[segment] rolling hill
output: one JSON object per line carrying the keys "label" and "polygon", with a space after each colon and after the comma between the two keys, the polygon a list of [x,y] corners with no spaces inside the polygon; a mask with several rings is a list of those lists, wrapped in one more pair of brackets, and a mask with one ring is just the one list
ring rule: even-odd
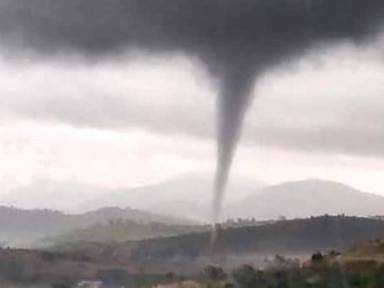
{"label": "rolling hill", "polygon": [[[242,257],[249,257],[253,255],[262,256],[281,254],[298,255],[311,254],[317,251],[343,250],[352,246],[358,242],[384,237],[384,221],[366,218],[339,216],[323,216],[304,219],[281,221],[271,224],[264,225],[222,229],[218,230],[215,252],[219,255]],[[209,245],[211,236],[209,232],[202,232],[185,235],[141,241],[132,246],[132,257],[139,260],[148,259],[195,259],[208,256],[210,252]]]}
{"label": "rolling hill", "polygon": [[83,229],[98,224],[105,224],[115,220],[128,220],[140,223],[147,223],[154,222],[168,224],[190,224],[191,222],[157,214],[153,214],[139,210],[127,208],[123,209],[114,207],[104,208],[81,214],[71,215],[62,213],[57,211],[47,210],[23,210],[4,206],[0,208],[0,243],[4,246],[21,247],[42,246],[41,239],[79,229]]}
{"label": "rolling hill", "polygon": [[150,239],[162,237],[167,237],[201,231],[209,231],[211,226],[207,225],[192,225],[170,224],[154,222],[149,222],[145,223],[119,219],[105,224],[99,224],[69,232],[52,238],[50,239],[53,247],[60,247],[60,249],[70,248],[72,245],[76,246],[79,244],[83,245],[92,244],[107,244],[114,245],[126,242],[127,241],[137,241],[145,239]]}

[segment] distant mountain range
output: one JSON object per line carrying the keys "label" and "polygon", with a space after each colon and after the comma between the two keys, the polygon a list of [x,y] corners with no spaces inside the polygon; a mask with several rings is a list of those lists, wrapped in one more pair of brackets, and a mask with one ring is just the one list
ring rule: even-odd
{"label": "distant mountain range", "polygon": [[[41,179],[19,188],[6,195],[0,196],[0,204],[7,206],[13,206],[25,209],[51,209],[69,213],[81,213],[105,207],[118,207],[122,208],[129,207],[150,211],[159,214],[165,214],[202,221],[209,221],[212,196],[213,176],[209,174],[187,174],[164,182],[131,189],[113,189],[69,181],[56,181],[45,179]],[[236,201],[253,194],[266,184],[234,176],[229,183],[227,197],[228,201]]]}
{"label": "distant mountain range", "polygon": [[[228,189],[222,211],[222,219],[253,218],[259,221],[277,219],[281,217],[292,218],[303,218],[327,214],[334,215],[342,214],[360,216],[384,215],[384,197],[377,195],[363,192],[341,183],[314,179],[290,182],[264,187],[249,183],[233,183]],[[105,198],[96,199],[102,203],[126,203],[129,207],[129,203],[134,203],[134,207],[161,214],[170,215],[174,217],[185,217],[189,219],[206,222],[211,220],[212,183],[206,179],[183,179],[160,184],[112,194]]]}
{"label": "distant mountain range", "polygon": [[[302,181],[288,182],[270,186],[258,186],[254,183],[234,182],[228,188],[222,211],[222,219],[253,218],[259,221],[277,219],[281,217],[292,218],[303,218],[328,214],[333,215],[342,214],[358,216],[384,215],[384,197],[377,195],[363,192],[341,183],[330,181],[311,179]],[[161,214],[170,215],[174,217],[185,217],[189,219],[206,222],[211,220],[212,182],[206,178],[181,178],[173,181],[131,190],[116,192],[97,199],[98,203],[90,206],[96,207],[103,203],[111,205],[118,203],[139,208],[145,210]]]}
{"label": "distant mountain range", "polygon": [[[23,209],[45,209],[56,210],[68,213],[82,213],[78,207],[96,198],[103,197],[101,196],[107,194],[111,191],[106,188],[95,185],[81,183],[74,181],[62,181],[46,179],[36,179],[36,180],[14,189],[5,194],[0,195],[0,203],[4,206],[11,206]],[[95,207],[87,210],[94,210],[102,207]],[[103,207],[105,207],[109,205],[104,205]]]}
{"label": "distant mountain range", "polygon": [[24,210],[2,206],[0,209],[0,244],[4,246],[21,247],[44,246],[43,239],[76,230],[90,227],[99,224],[107,224],[111,221],[122,220],[126,220],[133,221],[137,223],[151,223],[178,224],[188,225],[192,223],[186,220],[146,212],[139,210],[127,208],[123,209],[114,207],[104,208],[82,214],[70,215],[55,211],[49,210]]}
{"label": "distant mountain range", "polygon": [[293,218],[304,218],[312,216],[317,216],[326,214],[333,215],[341,214],[357,216],[363,216],[384,215],[384,197],[375,194],[365,193],[346,185],[337,182],[318,180],[306,180],[304,181],[289,182],[267,187],[248,197],[240,201],[235,202],[228,206],[224,213],[226,217],[235,218],[246,218],[253,217],[257,220],[276,219],[280,217]]}
{"label": "distant mountain range", "polygon": [[[39,181],[24,187],[0,199],[2,205],[13,205],[31,210],[19,210],[15,208],[0,207],[0,244],[22,246],[29,245],[44,237],[89,227],[98,223],[102,224],[115,219],[150,222],[160,222],[170,224],[191,224],[190,219],[206,222],[210,221],[210,211],[212,196],[212,183],[210,175],[190,175],[154,185],[133,189],[110,190],[83,184],[75,183],[47,181]],[[309,180],[283,183],[278,185],[266,186],[258,182],[235,179],[230,183],[227,193],[227,199],[223,208],[223,219],[254,218],[258,221],[272,220],[282,218],[303,218],[327,214],[332,215],[341,214],[359,216],[369,216],[384,215],[384,197],[363,192],[343,184],[335,182],[320,180]],[[36,210],[32,207],[48,207],[53,210],[78,212],[74,214],[66,214],[49,210]]]}

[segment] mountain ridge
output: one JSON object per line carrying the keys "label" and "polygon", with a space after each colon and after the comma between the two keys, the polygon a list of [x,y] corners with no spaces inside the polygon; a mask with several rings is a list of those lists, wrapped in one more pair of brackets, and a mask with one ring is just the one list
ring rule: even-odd
{"label": "mountain ridge", "polygon": [[226,216],[236,218],[236,217],[245,218],[253,217],[259,220],[277,219],[282,216],[289,218],[301,218],[326,214],[336,215],[343,214],[354,216],[371,216],[384,214],[384,197],[376,194],[361,191],[346,184],[338,182],[319,179],[307,179],[305,180],[285,182],[267,187],[262,189],[255,194],[245,198],[229,207]]}

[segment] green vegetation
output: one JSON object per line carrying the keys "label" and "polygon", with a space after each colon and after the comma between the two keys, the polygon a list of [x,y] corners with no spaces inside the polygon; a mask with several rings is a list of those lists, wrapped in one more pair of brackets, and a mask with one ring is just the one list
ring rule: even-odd
{"label": "green vegetation", "polygon": [[270,269],[266,271],[258,270],[249,265],[242,266],[233,272],[233,281],[236,287],[243,288],[306,288],[310,287],[315,288],[380,288],[384,287],[384,265],[377,263],[367,263],[364,261],[341,263],[327,259],[325,256],[321,261],[318,252],[312,256],[312,262],[300,268],[294,268],[282,270],[276,269]]}
{"label": "green vegetation", "polygon": [[[326,215],[321,217],[314,217],[309,219],[287,220],[264,225],[233,227],[219,227],[215,252],[220,255],[248,256],[255,254],[263,255],[286,254],[310,254],[314,251],[344,250],[360,242],[370,239],[380,238],[384,236],[384,221],[365,218]],[[173,259],[178,258],[195,259],[207,255],[209,251],[210,231],[164,238],[144,240],[137,243],[133,246],[132,255],[136,260],[145,259]]]}
{"label": "green vegetation", "polygon": [[217,266],[208,266],[206,267],[203,279],[190,279],[195,281],[177,283],[167,286],[155,286],[165,288],[228,288],[232,287],[241,288],[380,288],[384,287],[384,266],[381,262],[373,261],[357,260],[350,262],[339,261],[340,259],[333,253],[325,255],[318,252],[313,254],[310,260],[300,267],[294,265],[283,267],[271,267],[265,270],[260,270],[248,264],[239,267],[227,273],[221,268]]}
{"label": "green vegetation", "polygon": [[[226,227],[222,225],[218,232],[218,242],[214,250],[208,252],[216,252],[214,264],[207,266],[207,252],[209,247],[210,231],[195,232],[183,235],[138,241],[109,242],[112,236],[121,239],[132,233],[138,237],[151,237],[157,233],[185,233],[191,227],[154,223],[140,223],[122,220],[111,221],[107,224],[95,226],[91,229],[81,230],[89,237],[105,239],[106,243],[82,244],[73,241],[71,249],[53,250],[0,249],[0,287],[42,287],[46,288],[59,287],[76,287],[76,283],[85,279],[95,279],[113,287],[137,287],[236,288],[384,288],[384,243],[380,239],[384,226],[384,221],[364,218],[337,216],[324,216],[300,220],[286,220],[264,225],[250,225],[254,221],[237,222]],[[285,251],[300,253],[307,252],[305,260],[286,256]],[[252,257],[269,256],[262,264]],[[242,265],[244,263],[258,263],[262,266]],[[195,229],[208,229],[208,226],[196,226]],[[3,283],[13,283],[7,286]]]}
{"label": "green vegetation", "polygon": [[[274,265],[264,270],[260,270],[251,265],[244,265],[230,271],[224,269],[219,266],[208,265],[198,274],[186,276],[179,275],[172,272],[160,273],[145,271],[141,268],[136,272],[129,271],[124,263],[116,267],[116,263],[84,261],[74,260],[72,255],[23,250],[15,250],[3,249],[0,254],[0,287],[40,287],[71,288],[76,287],[76,283],[87,275],[104,283],[128,288],[132,287],[158,287],[213,288],[361,288],[384,288],[384,263],[373,259],[352,259],[347,258],[358,251],[362,253],[366,251],[380,251],[382,256],[384,252],[382,243],[378,241],[371,241],[354,247],[342,254],[332,251],[327,254],[316,252],[302,265],[278,255],[275,256]],[[3,280],[13,284],[10,286],[3,286]],[[33,264],[41,269],[32,268]],[[141,261],[140,265],[146,263]],[[65,271],[61,269],[67,267]]]}
{"label": "green vegetation", "polygon": [[85,229],[81,229],[61,235],[57,238],[56,245],[61,246],[69,245],[77,243],[93,242],[94,243],[121,243],[127,241],[137,241],[145,239],[150,239],[154,238],[171,236],[189,233],[193,232],[210,230],[208,226],[190,225],[181,225],[161,223],[151,222],[140,222],[120,219],[110,221],[106,224],[98,224]]}
{"label": "green vegetation", "polygon": [[63,254],[43,251],[16,249],[0,249],[0,287],[9,288],[29,287],[38,288],[75,288],[77,283],[85,279],[96,279],[113,287],[124,287],[128,288],[145,287],[150,287],[157,283],[169,283],[173,281],[178,281],[184,279],[176,273],[161,273],[153,269],[147,272],[145,269],[139,268],[143,263],[134,264],[113,262],[109,259],[104,259],[104,261],[84,260],[80,259],[79,255],[73,254]]}
{"label": "green vegetation", "polygon": [[[25,210],[0,206],[0,230],[2,246],[32,248],[40,248],[49,246],[57,240],[57,235],[71,234],[75,230],[87,229],[91,227],[95,228],[98,224],[102,227],[112,222],[129,221],[139,223],[147,223],[154,222],[163,223],[170,226],[174,224],[177,232],[181,225],[187,227],[190,225],[193,226],[192,222],[184,220],[179,220],[171,217],[148,213],[140,210],[127,208],[123,209],[116,207],[108,207],[85,213],[74,215],[64,214],[60,212],[48,210]],[[101,231],[100,235],[94,235],[104,240],[106,233],[112,231]],[[93,237],[92,233],[85,232],[84,235],[80,234],[79,238],[88,236]],[[144,233],[135,228],[139,236]],[[130,233],[128,238],[131,239],[134,234]],[[167,235],[174,235],[179,233],[168,233]],[[165,230],[169,232],[170,227]],[[123,236],[122,241],[126,240]],[[90,239],[99,239],[97,238],[87,238]],[[136,240],[141,238],[137,236]]]}
{"label": "green vegetation", "polygon": [[[54,243],[50,245],[57,250],[67,250],[72,248],[107,244],[112,245],[121,244],[127,242],[135,242],[148,239],[164,238],[173,236],[189,234],[199,232],[206,232],[210,233],[211,229],[211,225],[176,224],[155,222],[149,222],[128,220],[120,219],[111,220],[105,224],[98,224],[85,228],[65,233],[58,236],[49,238],[48,242]],[[238,219],[225,221],[221,226],[223,229],[260,226],[273,223],[272,221],[259,222],[254,219]]]}

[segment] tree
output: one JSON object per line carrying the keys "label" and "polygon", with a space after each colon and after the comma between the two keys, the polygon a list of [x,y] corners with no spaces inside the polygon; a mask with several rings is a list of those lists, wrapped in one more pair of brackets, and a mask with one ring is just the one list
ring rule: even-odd
{"label": "tree", "polygon": [[323,262],[324,258],[325,257],[321,254],[323,253],[317,252],[319,253],[314,253],[311,258],[312,263],[319,263]]}

